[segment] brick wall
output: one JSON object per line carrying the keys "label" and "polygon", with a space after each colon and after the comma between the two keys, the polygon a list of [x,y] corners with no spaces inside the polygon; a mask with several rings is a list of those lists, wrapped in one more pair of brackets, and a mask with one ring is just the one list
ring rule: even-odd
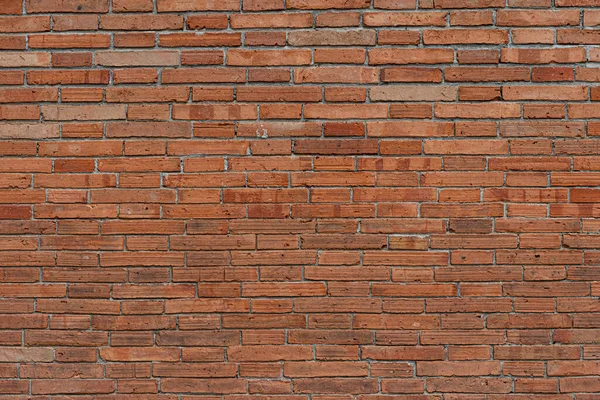
{"label": "brick wall", "polygon": [[596,0],[4,0],[0,2],[0,195],[0,398],[13,399],[235,400],[251,396],[256,400],[590,400],[600,398],[600,189],[600,86],[600,7]]}

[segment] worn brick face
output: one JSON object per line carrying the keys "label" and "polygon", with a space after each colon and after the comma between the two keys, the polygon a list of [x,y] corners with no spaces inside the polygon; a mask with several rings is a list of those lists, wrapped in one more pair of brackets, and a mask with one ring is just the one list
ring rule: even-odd
{"label": "worn brick face", "polygon": [[0,0],[0,399],[323,400],[590,400],[600,398],[600,122],[600,86],[600,11],[596,0],[161,0]]}

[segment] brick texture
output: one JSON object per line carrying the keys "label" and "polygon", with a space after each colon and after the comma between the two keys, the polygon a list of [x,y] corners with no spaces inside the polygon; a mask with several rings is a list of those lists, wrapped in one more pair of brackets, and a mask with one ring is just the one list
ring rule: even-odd
{"label": "brick texture", "polygon": [[0,397],[4,399],[147,400],[448,400],[591,400],[600,398],[600,54],[600,1],[586,0],[0,0]]}

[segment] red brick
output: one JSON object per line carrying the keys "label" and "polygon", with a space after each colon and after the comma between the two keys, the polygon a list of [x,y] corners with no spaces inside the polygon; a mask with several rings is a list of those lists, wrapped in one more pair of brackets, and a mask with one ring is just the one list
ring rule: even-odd
{"label": "red brick", "polygon": [[410,13],[404,12],[400,13],[384,12],[369,13],[363,13],[363,21],[366,26],[445,26],[446,22],[446,12],[426,12]]}
{"label": "red brick", "polygon": [[74,48],[82,48],[86,49],[99,48],[108,48],[110,45],[110,36],[102,34],[88,34],[72,35],[68,34],[62,35],[57,35],[42,34],[38,35],[29,35],[29,44],[31,48],[69,49]]}
{"label": "red brick", "polygon": [[553,62],[562,63],[580,62],[586,60],[584,49],[576,48],[555,48],[551,49],[502,49],[501,62],[512,63],[537,64],[544,64]]}
{"label": "red brick", "polygon": [[106,13],[109,9],[109,0],[94,0],[90,1],[72,0],[62,0],[58,1],[48,0],[26,0],[26,9],[28,13],[42,13],[56,12],[58,13],[67,12]]}
{"label": "red brick", "polygon": [[156,0],[156,7],[159,12],[188,11],[228,11],[226,10],[236,11],[240,11],[240,3],[234,0],[225,0],[222,2],[216,3],[194,0],[180,0],[173,2],[170,0]]}
{"label": "red brick", "polygon": [[32,380],[32,394],[99,394],[113,393],[115,389],[115,384],[113,380],[63,380],[54,379],[50,380]]}
{"label": "red brick", "polygon": [[321,27],[338,27],[357,26],[359,25],[360,13],[356,12],[324,12],[316,16],[316,26]]}
{"label": "red brick", "polygon": [[396,49],[376,48],[369,51],[369,64],[373,65],[388,64],[437,64],[452,63],[454,56],[453,50],[443,48],[429,49]]}
{"label": "red brick", "polygon": [[292,9],[330,9],[363,8],[368,8],[371,2],[367,0],[352,0],[348,1],[336,0],[329,1],[319,0],[291,0],[289,4],[287,4],[287,8]]}

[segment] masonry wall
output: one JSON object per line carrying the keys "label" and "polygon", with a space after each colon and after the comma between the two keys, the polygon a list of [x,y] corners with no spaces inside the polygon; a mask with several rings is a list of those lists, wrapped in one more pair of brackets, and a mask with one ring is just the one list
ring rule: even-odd
{"label": "masonry wall", "polygon": [[0,5],[0,187],[0,395],[3,399],[334,400],[590,400],[600,398],[600,177],[600,49],[600,1],[587,0],[1,0]]}

